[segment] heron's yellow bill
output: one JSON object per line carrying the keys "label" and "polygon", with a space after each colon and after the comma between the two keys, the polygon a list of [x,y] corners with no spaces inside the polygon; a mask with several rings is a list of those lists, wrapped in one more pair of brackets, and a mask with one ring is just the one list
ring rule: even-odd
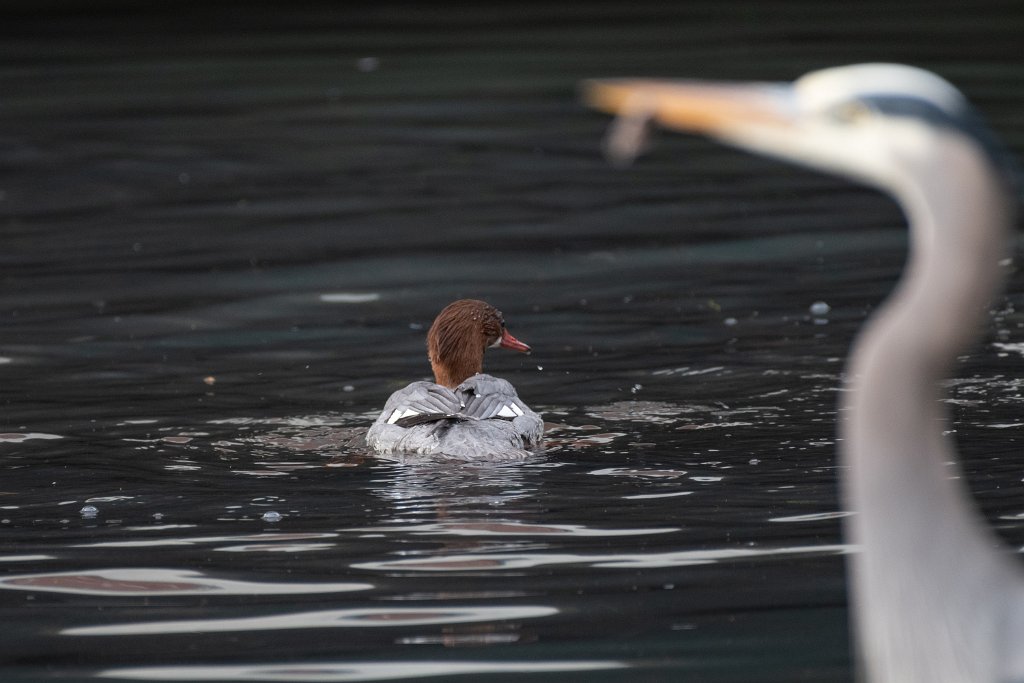
{"label": "heron's yellow bill", "polygon": [[714,134],[739,123],[784,124],[789,120],[780,104],[778,84],[744,83],[724,83],[646,79],[594,79],[583,82],[583,99],[589,106],[618,116],[646,116],[668,129]]}

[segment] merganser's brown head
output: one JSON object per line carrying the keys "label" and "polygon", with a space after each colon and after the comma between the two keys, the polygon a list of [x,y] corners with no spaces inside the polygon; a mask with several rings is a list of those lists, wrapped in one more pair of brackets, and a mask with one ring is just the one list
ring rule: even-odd
{"label": "merganser's brown head", "polygon": [[506,329],[502,313],[482,300],[464,299],[449,304],[436,318],[427,335],[428,356],[434,373],[436,383],[453,389],[473,375],[482,372],[484,350],[489,347],[500,347],[523,352],[530,352],[530,347],[514,338]]}

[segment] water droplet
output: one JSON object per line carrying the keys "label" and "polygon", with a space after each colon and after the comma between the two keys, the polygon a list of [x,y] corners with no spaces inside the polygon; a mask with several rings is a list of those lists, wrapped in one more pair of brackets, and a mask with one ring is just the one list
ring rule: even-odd
{"label": "water droplet", "polygon": [[631,393],[635,394],[644,387],[642,385],[638,383],[639,384],[634,384],[631,388]]}
{"label": "water droplet", "polygon": [[543,366],[539,365],[536,366],[538,371],[543,371]]}
{"label": "water droplet", "polygon": [[809,310],[812,315],[819,316],[825,315],[830,312],[831,308],[826,302],[822,301],[817,301],[812,303]]}
{"label": "water droplet", "polygon": [[344,385],[341,389],[345,392],[353,392],[356,388],[352,385]]}
{"label": "water droplet", "polygon": [[733,317],[729,317],[729,318],[724,319],[723,323],[727,326],[734,326],[738,323],[737,319]]}
{"label": "water droplet", "polygon": [[282,515],[275,511],[268,511],[263,514],[261,518],[264,521],[273,523],[281,521]]}
{"label": "water droplet", "polygon": [[97,517],[99,511],[95,506],[89,505],[85,505],[80,510],[80,514],[82,518],[87,519],[93,519]]}

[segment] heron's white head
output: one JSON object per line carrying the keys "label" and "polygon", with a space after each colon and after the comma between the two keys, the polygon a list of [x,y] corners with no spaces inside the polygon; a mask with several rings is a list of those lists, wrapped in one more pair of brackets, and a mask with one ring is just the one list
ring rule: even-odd
{"label": "heron's white head", "polygon": [[[629,121],[652,120],[668,128],[702,133],[742,148],[846,176],[899,193],[903,179],[915,177],[928,168],[938,135],[979,133],[977,121],[963,95],[949,83],[929,71],[897,64],[864,64],[814,71],[791,83],[717,83],[694,81],[615,79],[589,81],[583,88],[589,104],[625,117],[625,130],[636,129]],[[637,147],[633,140],[611,136],[609,151],[627,156]]]}

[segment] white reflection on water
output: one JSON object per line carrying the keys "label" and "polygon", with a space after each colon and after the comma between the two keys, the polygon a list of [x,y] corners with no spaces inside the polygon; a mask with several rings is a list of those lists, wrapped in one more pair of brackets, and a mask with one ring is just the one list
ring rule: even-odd
{"label": "white reflection on water", "polygon": [[993,342],[991,346],[1005,353],[1017,353],[1024,357],[1024,343],[1013,343]]}
{"label": "white reflection on water", "polygon": [[673,492],[657,494],[643,494],[622,496],[623,499],[635,500],[652,499],[675,497],[691,495],[694,491],[676,491],[678,492]]}
{"label": "white reflection on water", "polygon": [[352,681],[375,681],[449,676],[473,674],[538,673],[558,673],[592,671],[627,668],[625,663],[613,661],[561,661],[539,662],[491,661],[438,662],[424,661],[408,661],[391,663],[325,662],[311,664],[291,663],[276,665],[225,665],[144,667],[112,669],[99,672],[98,677],[164,681],[214,680],[219,681],[279,681],[301,683],[342,683]]}
{"label": "white reflection on water", "polygon": [[52,555],[36,554],[38,555],[12,555],[0,556],[0,562],[28,562],[57,559]]}
{"label": "white reflection on water", "polygon": [[204,575],[198,571],[143,568],[110,568],[98,570],[14,575],[0,578],[0,589],[22,590],[36,592],[68,593],[82,595],[123,596],[210,595],[291,595],[347,592],[373,589],[373,584],[351,582],[343,583],[262,582],[219,579]]}
{"label": "white reflection on water", "polygon": [[676,422],[680,418],[681,414],[694,412],[694,409],[685,406],[659,401],[619,401],[606,405],[585,407],[587,415],[604,420],[617,421],[632,421],[656,424]]}
{"label": "white reflection on water", "polygon": [[688,367],[666,368],[652,371],[650,375],[657,376],[678,376],[687,377],[708,374],[712,374],[722,372],[726,368],[723,366],[716,366],[704,368],[699,368],[695,369],[687,366]]}
{"label": "white reflection on water", "polygon": [[547,524],[543,525],[518,522],[486,521],[488,522],[444,522],[428,524],[393,526],[381,526],[349,529],[348,531],[385,533],[409,533],[415,535],[499,536],[514,535],[563,535],[577,537],[600,537],[627,536],[668,533],[678,531],[678,527],[671,527],[636,529],[602,529],[570,524]]}
{"label": "white reflection on water", "polygon": [[238,417],[215,419],[209,419],[204,423],[211,425],[225,425],[248,426],[256,425],[267,426],[276,426],[300,428],[315,427],[338,427],[353,424],[359,424],[365,430],[367,424],[375,419],[379,413],[379,408],[361,413],[342,413],[265,417]]}
{"label": "white reflection on water", "polygon": [[591,471],[586,474],[601,476],[619,476],[632,477],[646,479],[669,479],[678,478],[686,475],[687,471],[683,470],[665,469],[642,469],[623,467],[615,467],[611,468],[605,468]]}
{"label": "white reflection on water", "polygon": [[27,433],[0,433],[0,443],[20,443],[28,440],[39,439],[46,440],[63,439],[63,436],[53,434],[36,432],[29,432]]}
{"label": "white reflection on water", "polygon": [[[269,549],[275,544],[279,546],[285,545],[292,546],[309,544],[296,544],[295,541],[311,541],[325,539],[336,538],[339,534],[326,532],[306,532],[302,533],[276,533],[246,534],[221,536],[164,538],[130,541],[108,541],[73,545],[69,547],[87,548],[104,547],[112,548],[178,546],[188,546],[217,543],[262,544],[264,548]],[[141,530],[154,530],[162,527],[144,528]],[[253,548],[252,544],[245,547]]]}
{"label": "white reflection on water", "polygon": [[829,511],[831,512],[814,513],[801,515],[781,517],[769,518],[768,522],[785,523],[789,523],[815,521],[819,521],[846,517],[852,514],[850,511]]}
{"label": "white reflection on water", "polygon": [[[737,408],[731,408],[723,404],[709,405],[692,403],[681,404],[658,401],[629,400],[615,402],[607,405],[586,407],[587,415],[609,422],[633,422],[668,425],[683,422],[677,429],[683,431],[750,426],[757,423],[774,419],[781,410],[776,406],[749,406]],[[748,419],[728,419],[743,416]]]}
{"label": "white reflection on water", "polygon": [[829,554],[850,552],[851,545],[829,545],[759,549],[723,549],[679,551],[656,553],[590,554],[558,553],[537,553],[521,552],[513,554],[464,554],[353,564],[352,568],[383,571],[417,571],[428,572],[498,570],[522,569],[556,565],[578,564],[594,568],[611,568],[634,569],[677,567],[717,563],[722,561],[746,559],[761,559],[773,556],[783,556],[807,554]]}
{"label": "white reflection on water", "polygon": [[381,608],[345,609],[287,613],[269,616],[128,623],[68,628],[61,631],[62,635],[89,636],[145,635],[158,634],[236,632],[322,628],[364,628],[399,627],[471,623],[525,619],[547,617],[558,613],[557,608],[545,606],[524,606],[508,607],[485,606],[481,607]]}
{"label": "white reflection on water", "polygon": [[289,553],[306,552],[326,550],[335,546],[335,544],[327,543],[306,543],[302,544],[290,543],[288,544],[273,544],[243,545],[227,546],[214,548],[214,551],[221,552],[236,552],[240,553],[263,552],[274,552]]}
{"label": "white reflection on water", "polygon": [[338,303],[357,304],[374,302],[380,300],[381,295],[375,292],[365,293],[342,292],[336,293],[325,293],[320,295],[320,301],[327,303]]}

